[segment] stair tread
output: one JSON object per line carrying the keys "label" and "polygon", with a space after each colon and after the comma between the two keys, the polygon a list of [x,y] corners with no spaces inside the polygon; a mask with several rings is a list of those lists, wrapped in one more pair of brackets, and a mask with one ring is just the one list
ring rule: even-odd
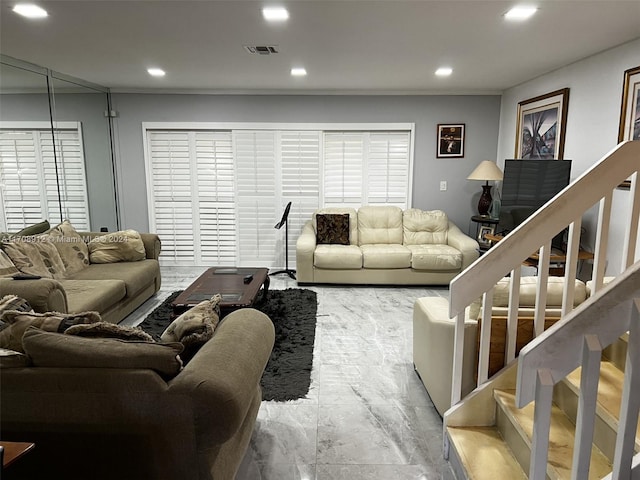
{"label": "stair tread", "polygon": [[[548,462],[557,474],[557,478],[571,478],[571,466],[572,466],[575,426],[564,413],[557,406],[553,404],[551,426],[549,442]],[[525,436],[525,440],[530,444],[533,432],[534,401],[520,410],[515,405],[515,390],[494,390],[494,396],[498,404],[516,424],[519,431]],[[591,456],[590,479],[600,479],[607,475],[611,472],[612,466],[608,459],[594,445]]]}
{"label": "stair tread", "polygon": [[526,475],[512,454],[496,427],[448,427],[447,432],[464,466],[469,480],[484,480],[507,479],[513,480],[526,479]]}
{"label": "stair tread", "polygon": [[[601,363],[600,378],[598,386],[598,401],[599,407],[605,411],[616,423],[619,418],[624,378],[624,373],[620,370],[611,362],[603,361]],[[581,368],[578,368],[567,376],[566,379],[575,392],[579,392],[580,388]]]}

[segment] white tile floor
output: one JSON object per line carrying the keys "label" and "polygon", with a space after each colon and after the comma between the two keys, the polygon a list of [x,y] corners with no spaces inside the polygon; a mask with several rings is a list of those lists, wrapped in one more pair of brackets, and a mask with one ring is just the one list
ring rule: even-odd
{"label": "white tile floor", "polygon": [[[447,463],[442,457],[442,421],[413,369],[412,360],[412,310],[415,299],[425,296],[447,296],[447,288],[395,287],[300,286],[317,291],[318,313],[311,389],[304,399],[288,402],[262,402],[251,443],[236,480],[425,480],[454,478]],[[163,284],[161,291],[127,319],[128,324],[137,324],[172,291],[184,288],[203,272],[202,268],[162,268]],[[298,288],[297,283],[285,275],[271,276],[271,289]]]}

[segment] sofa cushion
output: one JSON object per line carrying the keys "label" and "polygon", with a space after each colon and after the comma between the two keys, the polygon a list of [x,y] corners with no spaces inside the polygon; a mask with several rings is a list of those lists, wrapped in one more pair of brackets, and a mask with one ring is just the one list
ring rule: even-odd
{"label": "sofa cushion", "polygon": [[425,211],[418,209],[408,209],[403,212],[403,230],[404,234],[403,241],[404,245],[447,244],[448,220],[447,215],[443,212],[439,210]]}
{"label": "sofa cushion", "polygon": [[382,269],[399,268],[409,268],[411,265],[411,260],[412,254],[410,250],[402,245],[396,244],[385,244],[381,245],[364,245],[360,247],[362,251],[363,263],[363,268],[378,268]]}
{"label": "sofa cushion", "polygon": [[93,238],[88,244],[90,263],[97,263],[132,262],[142,260],[146,258],[146,252],[140,234],[136,231],[130,229],[111,233]]}
{"label": "sofa cushion", "polygon": [[66,274],[69,275],[81,270],[89,265],[89,254],[88,247],[81,235],[80,236],[69,221],[65,221],[48,231],[47,235],[51,238],[52,242],[60,255],[65,267]]}
{"label": "sofa cushion", "polygon": [[22,339],[25,331],[32,326],[42,330],[57,332],[63,332],[71,326],[80,323],[93,323],[101,320],[100,315],[96,312],[85,312],[73,314],[66,314],[55,312],[40,313],[11,311],[7,311],[2,314],[1,320],[9,324],[9,326],[0,331],[0,348],[5,348],[21,352],[24,352]]}
{"label": "sofa cushion", "polygon": [[452,271],[459,270],[462,265],[462,253],[458,250],[448,245],[434,244],[428,244],[424,245],[406,245],[412,254],[411,263],[411,268],[419,270],[446,271]]}
{"label": "sofa cushion", "polygon": [[318,214],[316,217],[317,226],[316,241],[317,244],[332,244],[349,245],[349,215],[345,213],[346,214]]}
{"label": "sofa cushion", "polygon": [[88,280],[115,279],[123,281],[126,287],[126,297],[133,297],[153,283],[159,274],[159,265],[157,260],[146,259],[146,260],[134,262],[121,262],[106,264],[93,264],[69,277],[69,279],[76,280]]}
{"label": "sofa cushion", "polygon": [[351,245],[358,245],[358,231],[357,214],[355,209],[346,207],[326,207],[315,211],[312,216],[312,221],[314,230],[317,234],[318,230],[317,225],[317,215],[322,214],[349,214],[349,241]]}
{"label": "sofa cushion", "polygon": [[18,268],[14,265],[9,256],[2,250],[0,250],[0,278],[5,277],[10,277],[15,274],[19,272]]}
{"label": "sofa cushion", "polygon": [[[532,276],[525,276],[520,278],[519,301],[519,307],[534,307],[536,296],[538,277]],[[547,288],[547,308],[552,307],[561,307],[564,287],[564,277],[553,277],[548,277]],[[510,279],[507,277],[500,280],[494,288],[493,307],[507,307],[509,298],[509,289]],[[574,297],[574,307],[584,302],[588,296],[587,288],[585,283],[575,278]]]}
{"label": "sofa cushion", "polygon": [[86,338],[70,335],[42,331],[31,327],[24,335],[23,340],[25,351],[31,358],[33,365],[37,367],[86,368],[114,368],[137,369],[152,369],[163,375],[170,377],[174,376],[182,369],[182,364],[178,356],[182,350],[182,344],[178,343],[163,344],[147,342],[127,341],[110,338]]}
{"label": "sofa cushion", "polygon": [[314,252],[314,266],[318,268],[331,269],[361,269],[363,264],[362,261],[362,253],[360,247],[353,245],[318,245]]}
{"label": "sofa cushion", "polygon": [[65,269],[64,264],[56,248],[46,235],[22,237],[10,242],[3,243],[3,248],[13,263],[21,272],[42,277],[60,279],[65,277]]}
{"label": "sofa cushion", "polygon": [[[126,297],[126,285],[124,281],[115,279],[111,280],[93,280],[89,281],[81,280],[70,280],[66,279],[60,281],[67,294],[68,311],[73,312],[92,310],[104,312]],[[110,278],[106,274],[104,278]]]}
{"label": "sofa cushion", "polygon": [[358,225],[359,245],[374,244],[402,244],[403,238],[403,216],[402,211],[399,207],[391,206],[363,206],[358,211]]}

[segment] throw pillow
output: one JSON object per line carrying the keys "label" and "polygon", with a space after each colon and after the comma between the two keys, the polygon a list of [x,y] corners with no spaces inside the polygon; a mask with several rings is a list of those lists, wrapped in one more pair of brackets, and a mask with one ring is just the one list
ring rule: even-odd
{"label": "throw pillow", "polygon": [[4,312],[0,318],[0,321],[10,324],[0,332],[0,348],[6,348],[20,352],[24,352],[22,340],[24,332],[31,326],[33,326],[43,330],[62,333],[68,328],[73,325],[84,323],[91,323],[101,321],[101,318],[98,312],[85,312],[74,314],[66,314],[57,312],[37,313],[9,310]]}
{"label": "throw pillow", "polygon": [[119,325],[107,322],[94,322],[96,323],[74,325],[68,328],[63,332],[66,334],[79,336],[87,338],[115,338],[123,340],[154,342],[152,336],[138,328]]}
{"label": "throw pillow", "polygon": [[146,258],[146,252],[140,234],[136,231],[131,229],[112,233],[93,238],[88,245],[89,255],[91,263],[108,263],[138,261]]}
{"label": "throw pillow", "polygon": [[63,262],[65,269],[67,275],[77,273],[89,265],[89,252],[88,247],[83,238],[75,229],[69,221],[65,221],[53,228],[47,232],[59,254]]}
{"label": "throw pillow", "polygon": [[161,341],[168,342],[181,342],[184,346],[184,350],[181,355],[182,360],[186,364],[197,352],[202,345],[212,338],[215,329],[219,323],[220,311],[219,305],[222,299],[221,294],[216,294],[210,300],[206,300],[193,307],[175,319],[165,330],[161,336]]}
{"label": "throw pillow", "polygon": [[23,353],[7,349],[0,348],[0,369],[9,368],[13,368],[26,367],[30,365],[30,358]]}
{"label": "throw pillow", "polygon": [[21,312],[33,312],[33,311],[28,301],[22,298],[15,295],[10,294],[5,296],[0,299],[0,319],[5,311],[11,310]]}
{"label": "throw pillow", "polygon": [[77,336],[43,331],[36,328],[30,328],[25,332],[23,340],[25,351],[30,357],[33,365],[37,367],[61,367],[143,369],[152,369],[166,377],[173,377],[181,370],[182,364],[179,355],[184,347],[179,343],[159,343],[128,341],[110,338],[85,338]]}
{"label": "throw pillow", "polygon": [[317,228],[316,239],[316,244],[332,244],[349,245],[349,214],[345,213],[346,214],[318,214],[316,217]]}
{"label": "throw pillow", "polygon": [[31,225],[24,228],[15,234],[15,236],[26,236],[37,235],[45,232],[50,229],[50,224],[47,220],[43,220],[43,221],[36,224]]}
{"label": "throw pillow", "polygon": [[18,268],[14,264],[6,253],[2,250],[0,250],[0,278],[5,277],[10,277],[19,272]]}
{"label": "throw pillow", "polygon": [[58,252],[48,236],[42,235],[40,236],[28,236],[17,238],[13,241],[4,243],[2,247],[18,270],[26,274],[37,275],[42,277],[60,279],[65,277],[65,268]]}

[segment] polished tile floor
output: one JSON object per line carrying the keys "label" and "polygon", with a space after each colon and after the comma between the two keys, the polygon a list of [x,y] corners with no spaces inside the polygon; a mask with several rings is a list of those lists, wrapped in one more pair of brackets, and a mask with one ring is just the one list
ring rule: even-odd
{"label": "polished tile floor", "polygon": [[[413,369],[412,360],[412,310],[415,299],[425,296],[447,296],[447,288],[389,287],[302,286],[317,291],[318,314],[311,389],[305,398],[289,402],[262,402],[251,443],[236,480],[454,480],[449,466],[442,456],[442,421]],[[166,267],[162,269],[163,283],[161,291],[127,319],[129,324],[136,324],[174,290],[184,288],[202,272],[202,268]],[[271,289],[298,288],[297,283],[285,275],[271,276]]]}

